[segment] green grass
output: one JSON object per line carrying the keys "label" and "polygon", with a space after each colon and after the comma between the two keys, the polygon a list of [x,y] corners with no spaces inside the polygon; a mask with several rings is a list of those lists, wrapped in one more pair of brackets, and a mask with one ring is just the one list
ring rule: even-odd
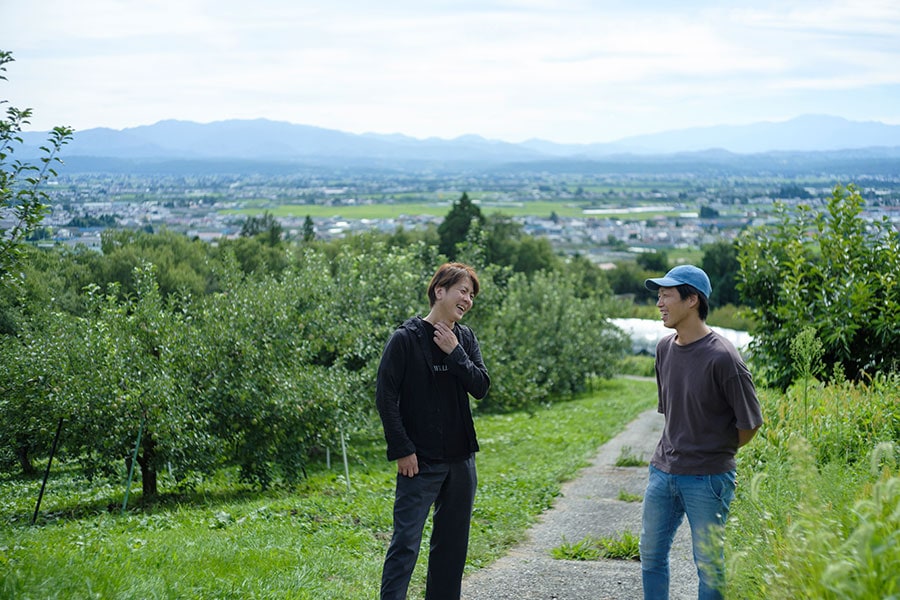
{"label": "green grass", "polygon": [[655,378],[655,359],[653,356],[641,355],[629,355],[619,361],[617,368],[617,372],[623,375],[629,375],[639,377]]}
{"label": "green grass", "polygon": [[697,248],[672,248],[666,250],[670,264],[674,265],[681,264],[689,264],[700,265],[704,256],[704,250]]}
{"label": "green grass", "polygon": [[628,446],[624,446],[620,449],[620,453],[615,462],[614,465],[618,467],[639,467],[646,466],[650,463],[641,456],[634,453],[633,449]]}
{"label": "green grass", "polygon": [[[346,486],[342,464],[308,469],[309,477],[294,488],[262,493],[239,485],[228,474],[203,484],[192,494],[165,497],[157,504],[120,515],[123,493],[121,484],[85,484],[56,462],[42,505],[38,526],[29,525],[40,484],[40,480],[0,479],[0,597],[28,599],[65,598],[189,598],[370,599],[377,595],[382,559],[390,536],[395,464],[386,462],[380,429],[374,426],[352,439],[350,447],[350,492]],[[561,484],[589,462],[598,448],[657,400],[654,382],[617,379],[600,383],[595,394],[530,413],[477,417],[476,422],[482,452],[478,453],[479,487],[473,519],[467,571],[484,567],[504,554],[559,494]],[[414,575],[409,597],[422,595],[426,560],[421,560]],[[140,493],[131,495],[130,506],[137,504]],[[428,529],[422,544],[427,554]]]}
{"label": "green grass", "polygon": [[597,560],[601,558],[600,551],[595,542],[591,538],[587,537],[575,543],[570,543],[564,539],[561,545],[551,549],[551,556],[556,559],[561,560],[580,560],[584,561]]}
{"label": "green grass", "polygon": [[621,489],[618,494],[617,499],[624,502],[642,502],[644,496],[638,494],[631,493],[623,489]]}
{"label": "green grass", "polygon": [[639,536],[629,531],[624,531],[617,537],[604,537],[598,538],[597,543],[601,550],[601,556],[605,558],[628,560],[639,560],[640,556],[639,545]]}
{"label": "green grass", "polygon": [[587,537],[575,543],[570,543],[564,540],[561,545],[551,549],[551,556],[557,559],[568,560],[597,560],[601,559],[638,560],[640,556],[639,547],[639,536],[629,531],[624,531],[618,536],[603,536],[596,538]]}
{"label": "green grass", "polygon": [[900,377],[895,376],[853,385],[843,382],[819,386],[810,394],[809,406],[803,406],[795,389],[783,394],[766,391],[761,397],[766,422],[755,440],[739,453],[738,486],[727,529],[726,559],[728,563],[729,599],[841,598],[845,599],[900,598],[900,478]]}

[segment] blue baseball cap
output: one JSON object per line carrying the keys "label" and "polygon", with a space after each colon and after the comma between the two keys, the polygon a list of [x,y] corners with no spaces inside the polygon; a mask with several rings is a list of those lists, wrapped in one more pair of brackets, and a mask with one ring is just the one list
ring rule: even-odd
{"label": "blue baseball cap", "polygon": [[675,287],[685,284],[689,285],[693,287],[708,299],[711,293],[711,286],[710,281],[706,273],[701,269],[692,265],[681,265],[673,268],[663,278],[653,278],[645,280],[644,285],[648,290],[655,291],[662,287]]}

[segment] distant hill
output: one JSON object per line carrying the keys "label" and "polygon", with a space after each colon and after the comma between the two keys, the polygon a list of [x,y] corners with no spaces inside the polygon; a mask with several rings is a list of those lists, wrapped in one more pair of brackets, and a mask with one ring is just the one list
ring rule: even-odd
{"label": "distant hill", "polygon": [[[74,139],[65,149],[65,156],[114,157],[120,159],[229,159],[256,160],[359,159],[464,161],[477,160],[513,160],[540,158],[540,154],[525,147],[510,143],[487,140],[478,136],[465,136],[451,140],[432,138],[422,140],[401,135],[354,134],[310,126],[259,119],[255,120],[230,120],[201,124],[193,122],[168,120],[151,125],[119,130],[100,128],[76,132]],[[43,133],[27,133],[24,137],[32,152],[47,136]]]}
{"label": "distant hill", "polygon": [[678,130],[649,135],[631,137],[624,141],[636,148],[645,148],[647,152],[660,153],[698,151],[719,148],[736,153],[762,153],[776,151],[805,152],[835,151],[877,147],[900,147],[900,126],[888,125],[878,122],[856,122],[837,117],[818,115],[805,115],[783,122],[762,122],[739,126],[718,126]]}
{"label": "distant hill", "polygon": [[[516,144],[469,135],[453,139],[419,139],[397,134],[354,134],[311,126],[266,120],[228,120],[205,124],[172,120],[161,121],[156,124],[118,130],[99,128],[76,132],[74,140],[63,149],[65,158],[91,157],[90,161],[75,161],[99,165],[106,159],[130,162],[214,161],[299,162],[309,164],[393,165],[415,163],[488,165],[569,161],[645,162],[646,158],[691,153],[685,160],[719,163],[736,161],[735,155],[781,153],[840,153],[865,151],[866,156],[896,160],[900,143],[900,126],[871,122],[856,122],[829,116],[802,116],[785,122],[762,122],[748,125],[693,128],[625,138],[611,143],[583,144],[560,144],[544,140],[531,140]],[[34,156],[46,137],[46,133],[26,132],[23,156]]]}

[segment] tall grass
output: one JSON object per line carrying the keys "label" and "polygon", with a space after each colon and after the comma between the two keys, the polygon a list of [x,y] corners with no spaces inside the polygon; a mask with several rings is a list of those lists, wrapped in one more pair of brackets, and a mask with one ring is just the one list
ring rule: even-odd
{"label": "tall grass", "polygon": [[[354,437],[350,445],[350,492],[341,466],[329,471],[324,464],[308,466],[309,477],[296,487],[261,493],[238,484],[236,474],[224,473],[217,480],[203,482],[194,493],[164,498],[160,503],[121,514],[122,483],[88,485],[61,464],[50,481],[37,527],[29,524],[40,482],[36,480],[0,480],[0,597],[21,599],[100,598],[370,599],[377,596],[382,561],[390,530],[396,464],[386,462],[380,427],[373,421],[370,429]],[[526,529],[559,493],[561,483],[587,463],[599,447],[643,411],[655,405],[654,382],[619,379],[599,383],[593,395],[532,412],[476,418],[482,451],[478,455],[479,482],[467,570],[487,566],[523,537]],[[414,575],[409,597],[422,597],[426,560],[421,560]],[[423,541],[423,557],[427,554],[428,530]]]}
{"label": "tall grass", "polygon": [[810,389],[808,381],[800,382],[786,394],[762,393],[763,410],[766,421],[757,438],[738,454],[740,483],[728,527],[729,584],[728,599],[787,599],[804,598],[865,599],[900,598],[900,443],[900,377],[890,376],[855,385],[842,380]]}

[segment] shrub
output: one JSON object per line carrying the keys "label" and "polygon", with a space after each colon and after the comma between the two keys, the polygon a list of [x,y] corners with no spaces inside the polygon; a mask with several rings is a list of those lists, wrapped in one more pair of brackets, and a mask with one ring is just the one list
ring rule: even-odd
{"label": "shrub", "polygon": [[790,214],[784,204],[777,205],[778,224],[750,231],[739,239],[739,259],[743,276],[737,287],[748,305],[756,323],[751,349],[762,380],[786,390],[793,377],[790,350],[791,339],[806,327],[813,327],[823,344],[825,365],[840,367],[851,380],[862,380],[875,373],[895,371],[900,363],[900,286],[896,277],[900,270],[900,234],[886,217],[879,221],[867,222],[861,217],[863,201],[855,186],[836,186],[824,212],[815,214],[809,206],[800,206],[795,214]]}

